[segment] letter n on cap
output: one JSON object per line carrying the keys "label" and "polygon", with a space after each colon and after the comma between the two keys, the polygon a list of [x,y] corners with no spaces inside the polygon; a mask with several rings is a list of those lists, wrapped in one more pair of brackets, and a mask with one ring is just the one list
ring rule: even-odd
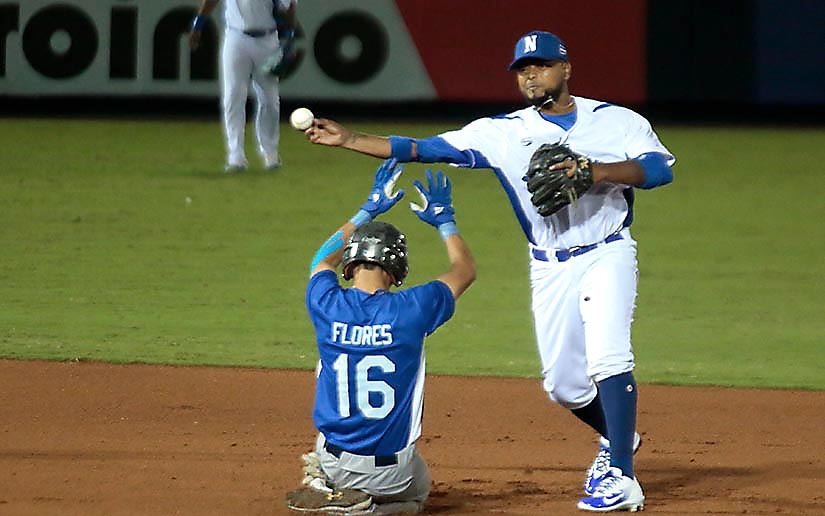
{"label": "letter n on cap", "polygon": [[523,42],[524,40],[524,53],[535,52],[537,48],[537,35],[533,34],[534,35],[529,35],[524,37]]}

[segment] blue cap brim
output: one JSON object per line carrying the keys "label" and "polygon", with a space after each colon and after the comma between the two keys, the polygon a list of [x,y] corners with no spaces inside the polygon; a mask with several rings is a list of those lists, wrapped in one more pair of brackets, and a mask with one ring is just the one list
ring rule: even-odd
{"label": "blue cap brim", "polygon": [[551,56],[551,57],[536,55],[529,56],[524,56],[514,60],[507,69],[511,71],[520,67],[520,63],[524,61],[530,60],[547,61],[558,61],[567,62],[566,58],[562,56]]}

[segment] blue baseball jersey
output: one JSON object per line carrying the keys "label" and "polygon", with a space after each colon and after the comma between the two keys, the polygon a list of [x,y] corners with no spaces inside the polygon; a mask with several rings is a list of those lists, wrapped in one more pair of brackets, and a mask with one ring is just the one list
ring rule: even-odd
{"label": "blue baseball jersey", "polygon": [[380,290],[372,294],[354,288],[342,289],[334,271],[326,270],[313,275],[309,281],[306,293],[306,305],[315,329],[320,360],[313,417],[315,425],[330,443],[354,454],[384,456],[396,453],[414,442],[421,434],[425,370],[424,339],[453,316],[455,301],[448,286],[439,280],[395,292]]}
{"label": "blue baseball jersey", "polygon": [[417,140],[417,160],[424,163],[443,162],[466,168],[489,168],[495,172],[509,199],[527,240],[536,247],[564,249],[598,242],[618,230],[632,224],[634,192],[628,185],[604,183],[596,185],[575,202],[551,216],[543,217],[533,207],[526,185],[526,175],[531,156],[542,144],[560,142],[594,161],[608,163],[638,158],[648,153],[661,153],[671,166],[676,159],[660,141],[645,118],[627,108],[583,97],[574,97],[577,110],[567,115],[547,116],[530,107],[504,115],[478,119],[460,129],[443,133],[435,137]]}

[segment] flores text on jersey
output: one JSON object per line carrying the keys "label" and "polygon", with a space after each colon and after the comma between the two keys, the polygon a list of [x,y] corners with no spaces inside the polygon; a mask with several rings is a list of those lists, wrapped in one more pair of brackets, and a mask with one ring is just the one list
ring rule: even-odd
{"label": "flores text on jersey", "polygon": [[333,320],[331,334],[333,342],[348,345],[378,346],[389,345],[393,343],[392,329],[391,325],[387,324],[359,326],[361,325],[351,325]]}

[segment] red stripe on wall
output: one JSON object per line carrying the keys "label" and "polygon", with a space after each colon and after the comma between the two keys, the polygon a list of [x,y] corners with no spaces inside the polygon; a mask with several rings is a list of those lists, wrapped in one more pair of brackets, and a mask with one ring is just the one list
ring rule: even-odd
{"label": "red stripe on wall", "polygon": [[513,74],[506,69],[512,59],[514,45],[520,36],[532,30],[546,30],[559,36],[566,44],[574,71],[569,85],[572,94],[628,104],[641,104],[646,98],[646,0],[591,0],[584,2],[545,0],[395,0],[441,100],[477,102],[521,102]]}

